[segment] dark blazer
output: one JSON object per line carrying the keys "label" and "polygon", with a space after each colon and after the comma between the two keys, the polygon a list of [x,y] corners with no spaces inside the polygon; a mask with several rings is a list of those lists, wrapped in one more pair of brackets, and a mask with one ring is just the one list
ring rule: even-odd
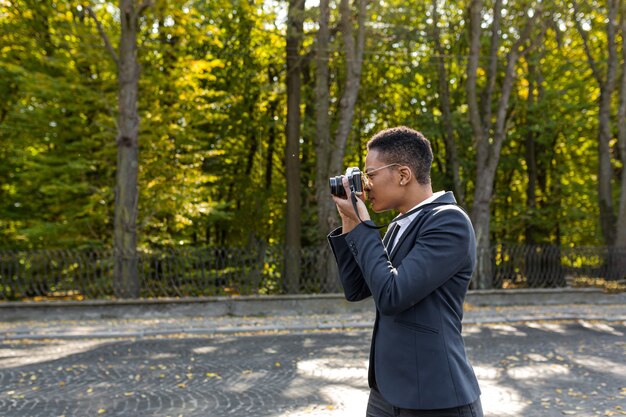
{"label": "dark blazer", "polygon": [[478,383],[467,357],[461,333],[464,300],[476,261],[476,243],[474,231],[469,218],[455,203],[453,193],[447,192],[430,204],[425,205],[403,233],[389,256],[384,248],[378,231],[361,224],[346,234],[341,234],[341,227],[330,233],[328,239],[336,259],[346,299],[350,301],[358,301],[373,296],[377,311],[370,354],[369,385],[377,388],[388,402],[397,407],[413,409],[439,409],[464,405],[474,402],[481,395]]}

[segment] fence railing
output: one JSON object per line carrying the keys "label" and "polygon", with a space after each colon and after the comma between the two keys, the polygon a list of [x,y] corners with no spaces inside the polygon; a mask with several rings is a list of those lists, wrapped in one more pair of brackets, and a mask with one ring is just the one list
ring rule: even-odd
{"label": "fence railing", "polygon": [[[286,255],[292,261],[299,262],[300,278],[284,277],[285,252],[282,247],[259,244],[246,247],[227,247],[181,248],[138,252],[137,273],[141,298],[200,296],[337,292],[341,290],[332,268],[332,254],[328,246],[303,248],[299,255]],[[97,299],[114,298],[114,257],[112,249],[76,250],[0,251],[0,300],[16,300],[44,298]],[[505,245],[501,244],[479,254],[479,264],[488,266],[478,272],[489,276],[475,278],[493,288],[533,288],[562,287],[574,285],[579,278],[626,279],[626,249],[619,250],[603,247],[564,248],[552,246]]]}
{"label": "fence railing", "polygon": [[604,247],[564,247],[549,245],[521,245],[499,244],[494,246],[487,252],[478,253],[478,265],[488,265],[486,272],[478,270],[478,274],[483,273],[488,277],[478,277],[477,281],[485,281],[489,283],[491,288],[555,288],[569,286],[581,285],[585,280],[598,279],[613,281],[626,278],[626,248]]}

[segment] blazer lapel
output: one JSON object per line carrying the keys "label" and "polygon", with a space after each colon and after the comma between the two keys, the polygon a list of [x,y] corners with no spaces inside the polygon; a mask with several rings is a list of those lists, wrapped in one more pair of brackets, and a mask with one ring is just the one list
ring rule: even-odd
{"label": "blazer lapel", "polygon": [[451,204],[457,204],[451,192],[446,192],[445,196],[446,195],[452,196],[446,200],[444,197],[439,197],[434,201],[430,203],[425,204],[422,209],[416,212],[416,215],[408,226],[406,226],[406,230],[404,230],[397,243],[392,249],[392,251],[389,257],[392,260],[409,235],[414,235],[414,230],[417,226],[419,222],[420,217],[428,213],[433,210],[433,206],[439,206]]}
{"label": "blazer lapel", "polygon": [[423,210],[418,211],[416,216],[406,228],[400,237],[396,245],[392,249],[392,251],[390,255],[390,259],[394,260],[393,259],[402,245],[409,235],[413,235],[414,229],[417,227],[418,221],[423,212]]}

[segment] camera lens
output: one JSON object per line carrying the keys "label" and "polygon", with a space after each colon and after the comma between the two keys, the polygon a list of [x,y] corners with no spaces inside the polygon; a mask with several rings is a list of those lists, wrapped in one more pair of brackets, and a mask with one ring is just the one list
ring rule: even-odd
{"label": "camera lens", "polygon": [[345,190],[342,183],[342,176],[334,176],[336,177],[331,177],[329,180],[330,190],[331,194],[335,196],[345,198],[346,196]]}

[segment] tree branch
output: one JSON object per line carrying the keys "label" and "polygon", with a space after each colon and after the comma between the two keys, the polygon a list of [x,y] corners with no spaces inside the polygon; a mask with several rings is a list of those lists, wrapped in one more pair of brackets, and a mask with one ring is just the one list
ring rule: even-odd
{"label": "tree branch", "polygon": [[487,137],[491,128],[492,110],[492,100],[496,84],[498,68],[498,51],[500,47],[501,28],[503,0],[496,0],[493,9],[493,19],[491,33],[490,48],[487,75],[487,82],[481,95],[483,109],[482,110],[483,117],[481,122],[485,137]]}
{"label": "tree branch", "polygon": [[494,139],[489,156],[489,161],[495,160],[497,162],[491,168],[495,170],[500,153],[502,144],[506,137],[507,114],[509,109],[510,98],[515,78],[515,68],[519,59],[524,56],[539,43],[539,40],[543,38],[543,29],[541,35],[536,37],[527,47],[523,48],[523,45],[530,39],[532,31],[535,26],[535,21],[540,19],[542,11],[539,7],[533,16],[527,20],[526,24],[518,40],[513,46],[507,56],[507,63],[504,78],[502,84],[502,94],[498,105],[494,133]]}
{"label": "tree branch", "polygon": [[145,11],[147,9],[153,6],[153,4],[151,0],[144,0],[139,6],[137,12],[137,18],[141,17]]}
{"label": "tree branch", "polygon": [[582,27],[578,18],[578,5],[576,1],[573,2],[574,14],[574,20],[577,30],[581,36],[585,52],[586,55],[593,74],[600,86],[604,86],[604,81],[597,66],[590,49],[588,38],[587,34]]}
{"label": "tree branch", "polygon": [[541,6],[535,10],[534,15],[527,21],[523,31],[514,46],[513,49],[519,52],[520,56],[524,56],[531,50],[537,46],[542,41],[543,37],[544,29],[541,33],[541,36],[537,36],[532,39],[530,45],[525,48],[521,48],[527,40],[531,38],[531,33],[534,27],[537,20],[541,20],[542,10]]}
{"label": "tree branch", "polygon": [[482,160],[484,137],[478,99],[477,86],[477,71],[479,63],[480,51],[481,21],[481,16],[482,0],[471,0],[468,12],[470,49],[467,65],[467,74],[466,89],[469,112],[469,116],[473,134],[473,144],[479,149],[477,150],[479,166]]}
{"label": "tree branch", "polygon": [[117,67],[119,64],[119,58],[109,39],[104,30],[103,26],[90,6],[84,6],[89,16],[93,19],[96,24],[98,32],[103,40],[106,48],[107,49],[116,65]]}

